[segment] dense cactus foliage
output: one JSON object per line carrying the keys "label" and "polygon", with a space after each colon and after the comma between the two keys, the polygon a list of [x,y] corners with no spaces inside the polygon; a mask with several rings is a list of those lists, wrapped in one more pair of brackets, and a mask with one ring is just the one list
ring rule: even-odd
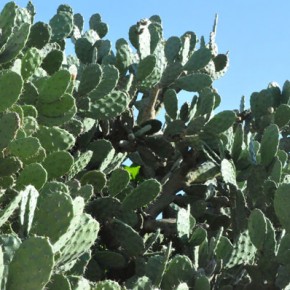
{"label": "dense cactus foliage", "polygon": [[[0,277],[1,289],[13,290],[68,289],[163,289],[196,290],[219,289],[285,289],[290,283],[290,174],[288,156],[290,149],[290,83],[286,81],[282,89],[273,82],[265,90],[251,94],[249,110],[245,107],[243,98],[238,110],[214,112],[222,101],[212,82],[225,74],[229,64],[228,55],[219,53],[215,41],[217,22],[216,20],[208,42],[189,31],[178,37],[163,38],[161,19],[155,15],[148,19],[142,19],[129,29],[128,41],[120,38],[114,46],[106,37],[109,28],[98,13],[89,18],[89,30],[83,31],[84,19],[67,5],[60,5],[48,24],[34,21],[35,9],[30,1],[24,9],[9,1],[0,13],[0,205]],[[65,49],[68,40],[74,42],[75,56],[66,56]],[[189,101],[179,105],[181,91],[193,92]]]}

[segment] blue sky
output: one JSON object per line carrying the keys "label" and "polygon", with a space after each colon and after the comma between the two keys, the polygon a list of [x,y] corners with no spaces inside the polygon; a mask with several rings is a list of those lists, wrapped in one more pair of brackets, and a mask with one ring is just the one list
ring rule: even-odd
{"label": "blue sky", "polygon": [[[219,21],[216,40],[221,54],[229,51],[230,61],[230,68],[226,75],[214,84],[222,98],[221,109],[234,109],[239,107],[240,98],[243,94],[249,100],[251,93],[266,88],[269,82],[276,81],[282,87],[285,80],[290,79],[290,27],[289,22],[290,0],[275,1],[271,0],[248,0],[238,1],[220,0],[216,1],[208,0],[151,0],[141,1],[125,0],[121,1],[113,0],[86,0],[78,1],[68,0],[64,1],[54,0],[47,1],[39,0],[33,0],[37,13],[36,20],[47,22],[55,13],[59,4],[69,4],[73,8],[75,13],[81,13],[87,22],[91,14],[100,13],[104,21],[108,24],[110,29],[107,38],[114,42],[119,38],[127,38],[129,27],[141,19],[157,14],[161,16],[163,23],[165,37],[178,36],[189,30],[194,32],[199,36],[204,35],[207,41],[213,24],[215,13],[219,14]],[[20,6],[26,6],[27,1],[14,1]],[[1,1],[0,10],[4,5],[7,1]]]}

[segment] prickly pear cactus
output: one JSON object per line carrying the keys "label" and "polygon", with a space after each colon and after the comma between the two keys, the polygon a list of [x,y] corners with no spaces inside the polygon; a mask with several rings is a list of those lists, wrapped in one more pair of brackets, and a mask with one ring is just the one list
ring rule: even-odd
{"label": "prickly pear cactus", "polygon": [[[229,65],[229,53],[219,53],[215,40],[217,31],[217,16],[208,39],[189,31],[180,36],[164,37],[162,23],[158,15],[142,19],[129,28],[129,42],[120,37],[113,45],[106,37],[109,27],[98,13],[93,14],[85,27],[85,19],[68,5],[60,5],[48,23],[34,22],[35,8],[30,1],[25,9],[12,2],[8,2],[0,14],[0,265],[0,289],[14,290],[21,289],[113,289],[288,289],[290,285],[289,271],[290,267],[289,247],[290,237],[289,207],[290,173],[288,155],[290,151],[290,82],[286,81],[282,87],[274,83],[250,96],[250,108],[246,108],[243,97],[239,109],[215,112],[222,100],[214,86],[214,81],[225,74]],[[71,41],[75,47],[75,55],[66,55],[66,41]],[[184,91],[193,92],[194,96],[182,104],[180,94]]]}

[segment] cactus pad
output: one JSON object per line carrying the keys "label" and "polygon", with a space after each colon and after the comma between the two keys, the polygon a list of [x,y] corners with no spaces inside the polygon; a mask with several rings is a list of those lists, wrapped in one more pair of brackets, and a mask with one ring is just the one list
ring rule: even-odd
{"label": "cactus pad", "polygon": [[54,264],[54,259],[52,249],[48,239],[40,237],[31,237],[23,242],[18,249],[15,254],[9,266],[9,272],[7,282],[7,289],[13,289],[17,290],[24,289],[38,290],[43,288],[49,280],[51,275]]}

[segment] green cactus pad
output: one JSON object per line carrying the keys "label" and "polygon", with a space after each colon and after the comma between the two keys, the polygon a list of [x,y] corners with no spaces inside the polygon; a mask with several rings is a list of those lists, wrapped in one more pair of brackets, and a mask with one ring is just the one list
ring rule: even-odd
{"label": "green cactus pad", "polygon": [[226,263],[229,259],[233,250],[233,246],[231,242],[227,237],[221,236],[217,245],[215,252],[218,258],[223,260],[224,263]]}
{"label": "green cactus pad", "polygon": [[[161,47],[162,45],[161,43],[157,48],[156,50],[156,55],[153,57],[156,57],[156,65],[155,65],[153,70],[152,71],[146,78],[142,80],[139,86],[139,87],[141,91],[145,91],[157,85],[160,81],[165,68],[165,60],[163,47]],[[160,52],[160,55],[157,53],[158,52]]]}
{"label": "green cactus pad", "polygon": [[265,216],[261,210],[257,209],[256,209],[251,212],[248,223],[249,236],[250,236],[252,242],[258,250],[262,250],[263,248],[266,237],[267,227],[266,220]]}
{"label": "green cactus pad", "polygon": [[119,200],[115,198],[109,197],[105,197],[103,198],[99,198],[90,202],[87,206],[87,212],[89,213],[100,222],[104,222],[112,218],[117,216],[121,210],[121,204]]}
{"label": "green cactus pad", "polygon": [[49,181],[50,180],[56,178],[58,178],[68,173],[73,164],[74,160],[70,153],[66,151],[56,151],[49,154],[42,163],[47,172]]}
{"label": "green cactus pad", "polygon": [[103,64],[101,65],[115,65],[115,56],[112,54],[111,49],[111,42],[108,40],[104,40],[100,39],[95,42],[94,47],[95,56],[93,58],[93,62],[97,61],[98,62]]}
{"label": "green cactus pad", "polygon": [[194,284],[194,289],[199,290],[211,290],[210,281],[206,276],[203,275],[201,276],[196,277]]}
{"label": "green cactus pad", "polygon": [[206,181],[208,179],[210,179],[214,177],[219,173],[219,169],[217,168],[216,164],[210,161],[207,161],[198,166],[196,170],[192,171],[189,172],[186,177],[187,181],[187,183],[191,184],[192,183],[202,183]]}
{"label": "green cactus pad", "polygon": [[12,154],[18,157],[23,163],[27,164],[31,163],[31,162],[37,154],[41,148],[41,145],[38,139],[34,137],[24,137],[26,138],[21,138],[13,140],[9,145],[8,148],[11,154]]}
{"label": "green cactus pad", "polygon": [[[31,234],[35,234],[41,236],[45,236],[49,237],[50,241],[54,243],[67,231],[73,217],[73,205],[72,198],[68,194],[61,192],[54,192],[50,194],[43,192],[39,197],[37,207],[35,213],[34,219],[31,230]],[[61,207],[58,206],[61,204]],[[55,222],[57,219],[57,223]]]}
{"label": "green cactus pad", "polygon": [[30,231],[33,220],[37,202],[39,194],[35,187],[31,185],[27,185],[24,190],[20,191],[20,193],[22,197],[20,207],[20,223],[22,227],[23,232],[27,235]]}
{"label": "green cactus pad", "polygon": [[98,263],[99,264],[104,267],[111,269],[121,269],[125,267],[127,263],[125,258],[122,254],[108,250],[104,250],[106,251],[97,251],[94,255],[94,257]]}
{"label": "green cactus pad", "polygon": [[223,76],[226,72],[229,66],[229,59],[227,54],[217,54],[213,59],[214,66],[215,70],[214,72],[210,72],[211,77],[215,80]]}
{"label": "green cactus pad", "polygon": [[74,158],[74,162],[68,174],[69,179],[70,179],[75,176],[75,175],[81,171],[87,166],[91,159],[93,155],[93,151],[90,151],[90,150],[83,153],[78,157]]}
{"label": "green cactus pad", "polygon": [[156,65],[157,60],[155,56],[153,55],[148,55],[148,56],[141,60],[138,66],[137,74],[136,77],[138,81],[142,81],[146,79],[153,71]]}
{"label": "green cactus pad", "polygon": [[75,14],[74,15],[74,23],[78,28],[80,32],[82,32],[84,24],[84,19],[81,14],[77,13]]}
{"label": "green cactus pad", "polygon": [[114,236],[117,240],[118,242],[124,250],[127,255],[131,256],[137,256],[144,252],[145,247],[144,242],[141,236],[131,227],[120,220],[116,219],[114,219],[112,226],[114,234]]}
{"label": "green cactus pad", "polygon": [[51,40],[54,41],[60,41],[69,36],[71,33],[73,29],[73,15],[70,13],[64,11],[60,11],[55,15],[53,17],[49,23],[51,27],[52,31],[52,36]]}
{"label": "green cactus pad", "polygon": [[116,65],[122,75],[124,75],[129,67],[131,66],[134,61],[134,57],[133,53],[126,40],[122,38],[120,39],[118,39],[116,43],[116,51],[117,49],[116,56]]}
{"label": "green cactus pad", "polygon": [[27,137],[32,135],[39,129],[37,119],[31,116],[26,116],[28,117],[24,117],[23,122],[23,129]]}
{"label": "green cactus pad", "polygon": [[184,90],[192,92],[196,92],[200,91],[206,87],[207,87],[211,86],[212,82],[212,79],[207,74],[197,73],[193,73],[186,76],[181,77],[175,81],[176,86]]}
{"label": "green cactus pad", "polygon": [[12,188],[15,184],[15,179],[14,175],[10,175],[12,176],[8,176],[0,177],[0,189],[7,189]]}
{"label": "green cactus pad", "polygon": [[0,112],[2,112],[6,110],[12,106],[18,99],[20,96],[22,88],[23,82],[21,77],[16,73],[12,71],[6,71],[0,75]]}
{"label": "green cactus pad", "polygon": [[46,103],[40,103],[40,101],[37,105],[37,109],[40,115],[50,118],[54,118],[61,117],[75,106],[75,101],[74,97],[69,94],[64,94],[60,99],[54,102],[48,104]]}
{"label": "green cactus pad", "polygon": [[70,193],[69,189],[67,185],[61,182],[56,181],[52,181],[50,182],[46,182],[44,186],[41,189],[40,193],[47,194],[53,194],[55,192],[61,192],[69,195]]}
{"label": "green cactus pad", "polygon": [[97,194],[97,192],[101,192],[104,187],[105,187],[106,183],[106,176],[103,172],[96,170],[92,170],[94,171],[89,171],[84,174],[81,178],[80,181],[82,185],[91,184],[94,188],[94,190]]}
{"label": "green cactus pad", "polygon": [[10,36],[5,45],[5,49],[2,48],[0,54],[0,63],[5,63],[9,62],[15,58],[17,57],[20,52],[24,47],[28,39],[29,34],[31,25],[28,23],[24,23],[17,29],[16,29],[14,33]]}
{"label": "green cactus pad", "polygon": [[56,264],[63,265],[68,262],[78,258],[84,253],[87,252],[94,243],[97,238],[99,230],[99,223],[95,220],[88,214],[82,214],[79,219],[74,219],[78,222],[72,222],[66,234],[60,239],[65,241],[64,246],[60,250],[60,256],[58,260]]}
{"label": "green cactus pad", "polygon": [[210,49],[203,47],[194,52],[191,56],[187,62],[184,66],[184,69],[190,71],[195,71],[199,70],[203,68],[208,64],[212,57],[212,54]]}
{"label": "green cactus pad", "polygon": [[166,112],[169,116],[171,118],[174,120],[176,119],[178,110],[178,101],[176,91],[172,89],[169,89],[168,91],[167,89],[164,95],[164,104]]}
{"label": "green cactus pad", "polygon": [[85,272],[87,268],[89,262],[92,258],[91,254],[91,250],[88,250],[90,251],[84,253],[78,258],[76,262],[73,266],[69,271],[68,273],[69,275],[80,276],[84,275]]}
{"label": "green cactus pad", "polygon": [[7,282],[7,289],[13,289],[17,290],[24,289],[38,290],[43,288],[50,279],[52,272],[54,264],[54,259],[51,245],[47,239],[42,237],[31,237],[24,241],[16,252],[9,266],[9,272]]}
{"label": "green cactus pad", "polygon": [[22,76],[24,80],[27,80],[41,64],[42,60],[42,57],[40,52],[37,48],[33,47],[26,51],[26,52],[22,60],[21,73]]}
{"label": "green cactus pad", "polygon": [[290,216],[289,205],[290,196],[289,194],[290,184],[281,184],[278,188],[275,194],[274,199],[274,206],[275,212],[279,220],[282,225],[287,231],[288,232],[290,232],[290,227],[289,220]]}
{"label": "green cactus pad", "polygon": [[230,161],[226,159],[223,159],[221,163],[221,172],[223,179],[226,183],[231,184],[235,186],[237,186],[236,179],[236,170],[234,164]]}
{"label": "green cactus pad", "polygon": [[30,32],[28,41],[27,45],[30,47],[34,47],[38,49],[42,49],[50,40],[51,36],[51,28],[48,24],[41,22],[36,22],[36,23],[32,25]]}
{"label": "green cactus pad", "polygon": [[287,79],[283,85],[281,99],[281,103],[284,104],[288,104],[290,96],[290,81],[288,80]]}
{"label": "green cactus pad", "polygon": [[92,62],[93,56],[93,51],[94,51],[93,47],[93,43],[86,38],[85,37],[81,37],[76,40],[75,47],[75,51],[78,58],[82,63],[88,64]]}
{"label": "green cactus pad", "polygon": [[21,195],[17,192],[13,190],[6,190],[4,196],[1,196],[1,201],[2,203],[5,202],[6,206],[5,208],[1,209],[0,214],[0,227],[4,225],[5,223],[18,207],[19,204],[21,200]]}
{"label": "green cactus pad", "polygon": [[18,176],[16,184],[17,188],[23,188],[23,187],[31,184],[32,185],[38,190],[44,185],[47,180],[48,174],[44,167],[40,164],[38,163],[32,163],[25,166]]}
{"label": "green cactus pad", "polygon": [[184,237],[189,238],[190,235],[193,227],[194,227],[196,222],[194,218],[191,216],[190,212],[190,208],[188,205],[188,209],[180,208],[177,213],[176,225],[177,229],[177,234],[179,238],[180,238]]}
{"label": "green cactus pad", "polygon": [[177,78],[181,75],[183,68],[183,67],[180,62],[174,62],[174,63],[167,65],[162,74],[161,80],[160,81],[160,85],[163,87],[167,87],[173,84]]}
{"label": "green cactus pad", "polygon": [[78,94],[81,96],[85,96],[98,86],[102,78],[102,69],[100,65],[98,64],[90,64],[85,67],[85,68],[82,73],[79,86],[78,89]]}
{"label": "green cactus pad", "polygon": [[243,142],[244,137],[244,133],[243,129],[242,124],[238,124],[236,128],[233,145],[231,150],[231,154],[233,158],[234,161],[237,161],[240,155],[241,155]]}
{"label": "green cactus pad", "polygon": [[282,238],[280,242],[279,248],[277,254],[277,261],[282,264],[286,264],[285,265],[289,264],[289,257],[290,259],[289,252],[290,238],[290,234],[288,233],[286,233]]}
{"label": "green cactus pad", "polygon": [[77,137],[83,133],[85,128],[83,122],[78,119],[73,117],[72,119],[62,125],[62,128],[66,130],[71,134],[76,137]]}
{"label": "green cactus pad", "polygon": [[0,27],[2,31],[2,34],[0,42],[0,47],[4,47],[3,46],[7,41],[7,40],[10,36],[11,35],[15,24],[15,20],[17,12],[17,7],[15,3],[14,2],[10,2],[6,4],[1,12],[0,17]]}
{"label": "green cactus pad", "polygon": [[187,62],[190,55],[191,50],[190,47],[191,36],[190,33],[185,33],[181,38],[182,46],[179,54],[179,58],[180,60],[182,65],[183,65]]}
{"label": "green cactus pad", "polygon": [[190,281],[193,277],[194,273],[194,268],[191,261],[190,260],[187,256],[179,255],[175,255],[169,262],[165,271],[162,281],[161,288],[167,290],[175,289],[179,284],[180,282],[184,282],[186,283]]}
{"label": "green cactus pad", "polygon": [[212,110],[216,107],[215,105],[216,101],[219,97],[215,90],[214,90],[210,88],[204,88],[199,92],[199,96],[196,108],[195,116],[201,116],[209,114],[211,114]]}
{"label": "green cactus pad", "polygon": [[91,91],[88,96],[92,101],[93,102],[97,102],[104,97],[109,94],[115,89],[119,79],[119,73],[118,69],[111,65],[102,65],[102,77],[100,82],[96,87],[96,88]]}
{"label": "green cactus pad", "polygon": [[51,76],[51,77],[44,81],[39,89],[39,101],[43,103],[52,103],[60,99],[65,93],[70,83],[71,77],[69,71],[65,70],[60,70]]}
{"label": "green cactus pad", "polygon": [[98,34],[100,38],[102,38],[107,34],[109,29],[107,24],[101,21],[101,17],[100,14],[96,13],[91,16],[89,22],[90,29],[95,30]]}
{"label": "green cactus pad", "polygon": [[278,184],[280,183],[282,171],[282,163],[277,157],[276,159],[275,157],[274,162],[271,169],[270,178],[272,180]]}
{"label": "green cactus pad", "polygon": [[41,126],[35,135],[39,140],[43,148],[48,152],[60,151],[64,150],[68,150],[72,148],[74,146],[75,140],[74,136],[65,130],[58,127],[49,127]]}
{"label": "green cactus pad", "polygon": [[23,111],[24,117],[30,117],[37,118],[38,113],[35,107],[36,106],[30,105],[21,105],[21,107]]}
{"label": "green cactus pad", "polygon": [[77,111],[77,109],[75,105],[73,105],[68,111],[64,112],[65,113],[61,115],[56,117],[50,117],[42,115],[39,116],[38,119],[39,124],[41,124],[45,126],[60,126],[68,122],[76,115]]}
{"label": "green cactus pad", "polygon": [[112,172],[107,185],[108,187],[108,191],[111,196],[115,196],[117,195],[126,188],[130,181],[130,175],[128,171],[121,168],[118,168],[113,171]]}
{"label": "green cactus pad", "polygon": [[115,154],[115,150],[110,141],[103,139],[99,139],[101,140],[97,140],[90,143],[87,148],[92,151],[93,151],[93,155],[89,164],[97,168],[101,171],[105,171],[103,170],[111,163],[113,158]]}
{"label": "green cactus pad", "polygon": [[169,38],[168,38],[165,45],[165,54],[167,61],[171,63],[172,62],[178,57],[181,47],[181,41],[179,37],[173,36]]}
{"label": "green cactus pad", "polygon": [[5,176],[9,176],[19,171],[22,167],[22,162],[16,157],[14,157],[10,156],[12,157],[0,158],[0,175],[1,177]]}
{"label": "green cactus pad", "polygon": [[54,274],[51,278],[48,284],[45,285],[45,288],[48,290],[72,290],[68,278],[67,279],[64,275],[58,274]]}
{"label": "green cactus pad", "polygon": [[233,250],[229,259],[225,266],[227,268],[231,268],[235,266],[243,264],[243,265],[252,264],[254,258],[256,253],[256,248],[252,243],[250,239],[248,231],[244,231],[239,235],[237,240],[233,245]]}
{"label": "green cactus pad", "polygon": [[43,69],[50,75],[52,75],[57,72],[60,68],[64,60],[64,52],[58,49],[53,49],[55,50],[50,51],[44,58],[42,62],[41,67]]}
{"label": "green cactus pad", "polygon": [[148,259],[145,269],[145,273],[148,278],[149,278],[153,285],[160,287],[161,280],[162,280],[165,269],[168,261],[167,257],[160,255],[154,255]]}
{"label": "green cactus pad", "polygon": [[275,112],[274,119],[275,124],[277,124],[279,128],[281,128],[288,124],[290,120],[290,106],[285,104],[281,104],[276,110]]}
{"label": "green cactus pad", "polygon": [[161,191],[161,185],[157,180],[153,179],[148,179],[136,187],[131,193],[127,195],[123,201],[122,207],[127,210],[131,210],[139,208],[147,205],[155,199]]}
{"label": "green cactus pad", "polygon": [[204,127],[204,131],[208,133],[215,134],[219,134],[225,131],[233,125],[233,124],[236,120],[236,115],[233,111],[227,110],[229,111],[223,111],[215,115]]}
{"label": "green cactus pad", "polygon": [[264,166],[268,166],[272,161],[277,152],[279,143],[279,129],[277,125],[273,124],[269,125],[265,130],[262,138],[260,151],[261,155],[261,162]]}

